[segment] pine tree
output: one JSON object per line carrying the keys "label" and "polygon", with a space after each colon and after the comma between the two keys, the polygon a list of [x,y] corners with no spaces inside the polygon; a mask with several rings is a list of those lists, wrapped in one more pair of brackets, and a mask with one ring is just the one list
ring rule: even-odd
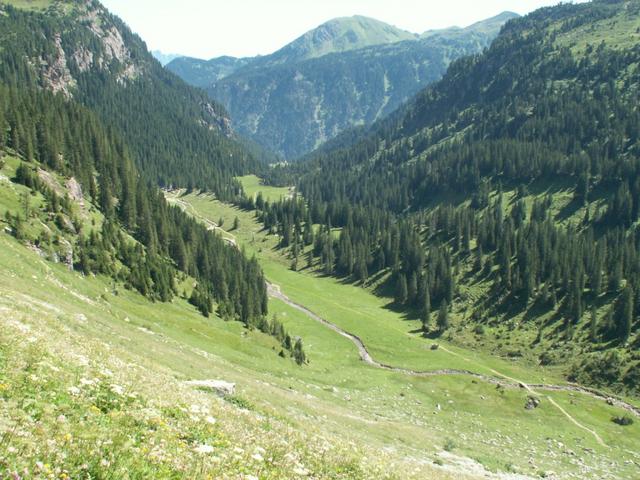
{"label": "pine tree", "polygon": [[633,319],[634,295],[633,290],[630,284],[627,284],[622,294],[618,317],[618,335],[621,341],[625,341],[629,338],[631,331]]}
{"label": "pine tree", "polygon": [[449,327],[449,315],[447,301],[442,301],[438,314],[437,320],[437,324],[438,330],[440,334],[444,333]]}
{"label": "pine tree", "polygon": [[294,359],[298,365],[302,365],[307,362],[306,355],[304,351],[303,346],[302,339],[298,338],[295,343],[293,350],[293,355]]}
{"label": "pine tree", "polygon": [[396,286],[396,294],[395,299],[396,303],[401,304],[405,304],[407,301],[408,292],[408,288],[406,278],[403,273],[398,274],[398,278]]}
{"label": "pine tree", "polygon": [[431,301],[430,297],[429,288],[425,288],[424,303],[422,314],[422,329],[424,333],[428,332],[430,328],[431,318]]}

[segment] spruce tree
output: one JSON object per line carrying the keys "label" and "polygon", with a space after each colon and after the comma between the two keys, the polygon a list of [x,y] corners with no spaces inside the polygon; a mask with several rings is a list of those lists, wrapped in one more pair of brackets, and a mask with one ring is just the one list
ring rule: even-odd
{"label": "spruce tree", "polygon": [[429,288],[425,288],[424,303],[422,315],[422,329],[424,333],[428,333],[430,328],[431,318],[431,301],[430,297]]}
{"label": "spruce tree", "polygon": [[440,334],[444,333],[449,327],[449,315],[447,301],[442,301],[438,314],[437,321],[437,327]]}
{"label": "spruce tree", "polygon": [[407,300],[408,292],[408,288],[406,278],[403,273],[398,274],[398,279],[396,285],[396,294],[395,299],[396,303],[401,304],[405,304]]}

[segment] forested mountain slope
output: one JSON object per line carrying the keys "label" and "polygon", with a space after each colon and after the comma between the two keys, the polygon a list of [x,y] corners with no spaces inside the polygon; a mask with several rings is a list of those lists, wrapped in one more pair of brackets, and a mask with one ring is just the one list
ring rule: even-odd
{"label": "forested mountain slope", "polygon": [[337,19],[319,27],[271,55],[249,59],[215,59],[205,63],[194,61],[190,72],[189,61],[182,59],[170,63],[167,67],[192,84],[204,86],[207,71],[211,71],[208,91],[212,97],[226,106],[239,132],[288,159],[293,159],[314,149],[347,128],[357,125],[368,125],[391,112],[426,85],[441,78],[450,62],[462,56],[482,51],[497,34],[504,23],[517,15],[506,13],[467,28],[428,32],[421,37],[364,17]]}
{"label": "forested mountain slope", "polygon": [[11,3],[21,7],[32,5],[24,2],[2,2],[0,52],[0,73],[6,83],[52,90],[87,106],[98,114],[103,123],[123,137],[128,144],[135,162],[147,176],[164,185],[195,185],[207,188],[227,197],[234,195],[237,188],[232,179],[235,175],[257,169],[257,161],[235,141],[224,108],[208,99],[204,93],[186,85],[177,77],[163,69],[147,50],[145,44],[119,19],[111,14],[96,0],[38,2],[28,10],[13,7]]}
{"label": "forested mountain slope", "polygon": [[[154,301],[170,302],[176,295],[184,296],[207,317],[216,307],[219,317],[239,320],[248,325],[262,325],[264,331],[286,339],[282,329],[266,329],[267,298],[264,276],[256,260],[248,260],[243,253],[175,207],[168,206],[155,182],[207,186],[223,198],[233,198],[240,189],[233,177],[253,162],[240,145],[228,138],[214,121],[220,112],[200,93],[165,71],[148,55],[143,44],[96,2],[52,2],[32,12],[4,5],[0,25],[3,30],[0,64],[0,154],[11,175],[3,175],[2,191],[0,203],[9,232],[24,244],[41,252],[43,257],[87,274],[104,275]],[[22,196],[16,201],[13,184],[22,185]]]}
{"label": "forested mountain slope", "polygon": [[[298,200],[276,205],[258,205],[268,226],[278,230],[294,255],[313,242],[312,263],[326,272],[376,286],[380,293],[395,296],[396,306],[423,317],[425,332],[446,332],[462,341],[490,347],[503,354],[519,356],[524,348],[538,351],[541,362],[564,362],[571,357],[569,377],[593,384],[616,384],[619,388],[637,392],[639,383],[640,235],[637,226],[640,213],[640,68],[640,5],[632,1],[603,1],[546,8],[509,23],[486,53],[456,61],[442,80],[424,91],[398,115],[380,123],[354,145],[322,152],[294,170],[273,169],[273,179],[295,173],[309,208]],[[304,224],[323,223],[322,234],[313,237]],[[327,229],[341,227],[340,239],[334,240]]]}

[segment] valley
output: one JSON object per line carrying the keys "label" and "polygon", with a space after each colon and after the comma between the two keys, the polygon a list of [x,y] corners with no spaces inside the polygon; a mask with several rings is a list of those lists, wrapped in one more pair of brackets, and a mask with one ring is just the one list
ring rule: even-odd
{"label": "valley", "polygon": [[[562,377],[556,372],[535,366],[501,360],[489,355],[469,351],[439,339],[435,341],[439,346],[438,350],[429,350],[434,341],[422,338],[419,332],[419,322],[406,320],[388,308],[384,301],[357,287],[345,285],[321,275],[290,271],[288,259],[282,257],[277,248],[277,239],[265,234],[252,213],[219,202],[205,195],[187,195],[179,199],[194,208],[203,219],[223,218],[228,224],[237,216],[240,220],[240,229],[233,235],[249,255],[257,255],[272,286],[270,295],[273,301],[284,301],[319,324],[331,330],[335,335],[350,338],[353,355],[368,358],[377,368],[381,366],[399,376],[397,382],[433,382],[437,385],[448,385],[447,393],[463,388],[465,397],[472,397],[460,404],[461,398],[455,394],[436,401],[436,405],[446,405],[450,398],[458,398],[455,402],[456,417],[464,417],[463,413],[486,407],[491,398],[512,396],[509,418],[517,418],[528,413],[524,408],[529,392],[519,384],[524,381],[537,391],[545,404],[545,415],[550,415],[574,433],[584,447],[587,441],[602,447],[606,444],[600,428],[609,429],[607,422],[596,421],[599,409],[606,405],[605,399],[582,394],[569,388],[569,392],[559,392],[550,384],[563,385]],[[315,345],[307,346],[311,367],[314,366]],[[637,403],[627,399],[630,412],[638,413]],[[497,409],[493,425],[499,425],[501,415]],[[593,405],[587,408],[594,417],[584,416],[585,405]],[[536,432],[544,438],[544,429],[535,428]],[[361,340],[359,353],[354,337]],[[554,428],[559,428],[558,422],[553,421]],[[615,432],[609,439],[615,442]],[[629,445],[631,453],[635,439]],[[496,389],[496,382],[504,386]],[[514,441],[510,434],[503,432],[508,437]]]}
{"label": "valley", "polygon": [[[150,52],[146,41],[98,0],[0,0],[0,480],[55,479],[420,480],[640,479],[640,4],[627,0],[595,0],[498,14],[478,4],[476,24],[415,33],[363,15],[335,16],[268,55],[197,60]],[[213,6],[216,28],[237,5]],[[186,3],[178,16],[193,19]]]}

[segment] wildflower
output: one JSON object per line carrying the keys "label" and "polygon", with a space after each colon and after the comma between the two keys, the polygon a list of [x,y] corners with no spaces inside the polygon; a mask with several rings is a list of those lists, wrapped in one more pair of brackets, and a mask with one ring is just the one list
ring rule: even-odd
{"label": "wildflower", "polygon": [[110,466],[110,462],[107,459],[103,458],[104,459],[101,459],[100,464],[102,467],[106,467],[105,468]]}
{"label": "wildflower", "polygon": [[207,416],[205,419],[206,422],[212,425],[216,423],[216,419],[211,416]]}
{"label": "wildflower", "polygon": [[65,416],[65,415],[60,414],[57,418],[57,422],[60,423],[66,423],[67,420]]}
{"label": "wildflower", "polygon": [[257,462],[263,462],[264,460],[263,456],[258,453],[254,453],[251,458]]}
{"label": "wildflower", "polygon": [[8,390],[9,387],[8,384],[2,383],[0,383],[0,391],[3,391]]}
{"label": "wildflower", "polygon": [[193,450],[197,453],[202,454],[208,454],[213,452],[214,448],[209,445],[203,444],[198,446]]}
{"label": "wildflower", "polygon": [[66,433],[64,436],[64,439],[66,442],[70,442],[72,439],[72,435],[70,433]]}
{"label": "wildflower", "polygon": [[310,472],[303,467],[302,466],[298,466],[293,469],[293,473],[300,476],[308,476]]}
{"label": "wildflower", "polygon": [[120,396],[124,395],[124,387],[121,386],[116,384],[112,384],[110,387],[111,391],[117,395],[121,395]]}
{"label": "wildflower", "polygon": [[81,391],[78,387],[73,386],[69,388],[67,390],[70,395],[76,396],[80,395]]}
{"label": "wildflower", "polygon": [[100,414],[101,412],[101,410],[95,405],[91,405],[91,407],[89,407],[89,411],[94,414]]}

